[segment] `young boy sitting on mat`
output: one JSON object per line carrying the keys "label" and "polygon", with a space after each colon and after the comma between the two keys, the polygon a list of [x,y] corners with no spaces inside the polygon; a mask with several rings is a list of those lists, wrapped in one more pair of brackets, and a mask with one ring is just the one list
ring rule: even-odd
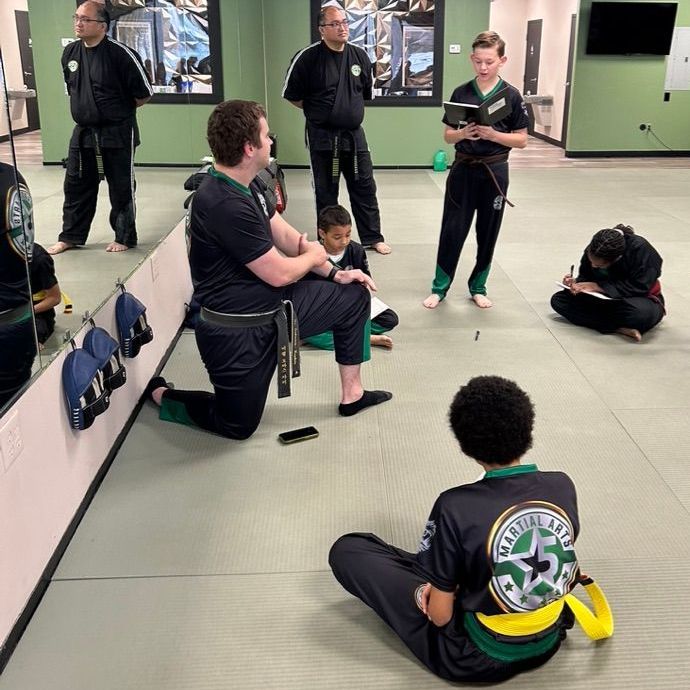
{"label": "young boy sitting on mat", "polygon": [[[362,244],[351,240],[352,222],[349,212],[339,204],[323,208],[319,214],[317,223],[319,240],[328,254],[329,260],[335,268],[346,269],[359,269],[371,277],[368,261]],[[393,342],[389,336],[384,334],[396,327],[400,323],[397,315],[391,308],[386,308],[371,318],[371,328],[370,345],[392,348]],[[333,350],[334,346],[332,330],[305,339],[305,342],[320,349]],[[378,305],[384,306],[379,300]]]}
{"label": "young boy sitting on mat", "polygon": [[[571,479],[561,471],[540,472],[534,464],[522,464],[521,459],[531,446],[534,410],[530,397],[513,382],[497,376],[482,376],[472,379],[456,393],[449,412],[450,424],[464,454],[476,460],[486,471],[480,480],[443,491],[432,509],[416,554],[401,550],[370,534],[356,533],[343,536],[332,547],[328,560],[334,574],[345,589],[371,607],[397,634],[423,664],[440,677],[453,681],[498,682],[544,663],[557,652],[575,618],[592,639],[606,638],[613,633],[613,620],[605,598],[598,586],[582,573],[573,546],[579,532],[576,492]],[[569,592],[581,583],[593,601],[595,614]]]}

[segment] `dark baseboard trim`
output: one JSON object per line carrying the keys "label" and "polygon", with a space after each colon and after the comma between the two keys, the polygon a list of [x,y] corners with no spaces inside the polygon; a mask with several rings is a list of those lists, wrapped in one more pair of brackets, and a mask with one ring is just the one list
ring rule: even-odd
{"label": "dark baseboard trim", "polygon": [[[425,169],[432,170],[432,162],[425,164],[395,165],[374,165],[374,170],[423,170]],[[304,169],[308,170],[310,167],[309,165],[285,164],[280,163],[280,167],[283,169]]]}
{"label": "dark baseboard trim", "polygon": [[[195,170],[198,170],[200,166],[200,162],[192,163],[143,163],[135,162],[134,167],[172,168],[191,168]],[[43,166],[59,166],[64,167],[63,161],[43,161]]]}
{"label": "dark baseboard trim", "polygon": [[642,157],[646,158],[653,157],[686,157],[690,156],[690,151],[669,151],[667,150],[653,151],[573,151],[565,150],[565,156],[571,158],[596,158],[600,157],[613,158],[621,158]]}
{"label": "dark baseboard trim", "polygon": [[[13,130],[13,136],[20,135],[32,131],[29,127],[27,127],[17,130]],[[0,136],[0,143],[4,143],[9,141],[9,134]]]}
{"label": "dark baseboard trim", "polygon": [[546,135],[535,131],[530,136],[544,141],[555,146],[560,148],[564,148],[562,142]]}
{"label": "dark baseboard trim", "polygon": [[[136,405],[99,469],[55,550],[17,620],[0,649],[0,675],[2,674],[14,651],[47,590],[54,574],[69,544],[112,464],[120,448],[129,432],[145,401],[141,399]],[[158,375],[167,362],[185,327],[181,326],[163,356],[154,374]]]}

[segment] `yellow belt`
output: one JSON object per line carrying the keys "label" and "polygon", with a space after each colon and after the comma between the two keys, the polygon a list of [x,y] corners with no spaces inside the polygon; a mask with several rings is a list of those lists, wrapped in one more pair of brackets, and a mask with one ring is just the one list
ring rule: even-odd
{"label": "yellow belt", "polygon": [[556,623],[567,603],[579,624],[591,640],[606,639],[613,634],[614,628],[613,616],[607,600],[601,588],[592,580],[586,579],[582,583],[593,604],[594,611],[572,594],[568,594],[564,597],[540,609],[526,613],[497,614],[491,616],[476,612],[477,619],[488,629],[499,634],[509,636],[525,636],[539,633]]}
{"label": "yellow belt", "polygon": [[[72,299],[65,292],[61,292],[61,300],[64,305],[63,313],[67,314],[71,314],[73,309]],[[47,293],[48,292],[44,290],[33,293],[32,298],[34,303],[38,303],[44,299]]]}

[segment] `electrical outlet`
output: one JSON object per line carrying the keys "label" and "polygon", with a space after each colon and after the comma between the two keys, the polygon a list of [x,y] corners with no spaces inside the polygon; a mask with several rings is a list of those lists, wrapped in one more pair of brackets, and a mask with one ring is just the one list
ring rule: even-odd
{"label": "electrical outlet", "polygon": [[452,54],[460,54],[461,50],[461,48],[460,44],[449,44],[449,53]]}
{"label": "electrical outlet", "polygon": [[0,430],[0,446],[5,470],[8,470],[21,453],[23,449],[24,445],[19,423],[19,416],[18,411],[14,411],[9,417],[3,426]]}

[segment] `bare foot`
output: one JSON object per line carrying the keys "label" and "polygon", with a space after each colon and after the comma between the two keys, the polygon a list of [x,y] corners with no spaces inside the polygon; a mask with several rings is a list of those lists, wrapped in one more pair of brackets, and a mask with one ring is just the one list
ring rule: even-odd
{"label": "bare foot", "polygon": [[616,332],[623,335],[633,339],[637,342],[640,342],[642,338],[642,335],[639,330],[631,328],[620,327]]}
{"label": "bare foot", "polygon": [[105,251],[108,252],[121,252],[126,251],[130,248],[123,244],[116,242],[112,242],[108,244]]}
{"label": "bare foot", "polygon": [[74,248],[76,246],[71,243],[63,241],[58,241],[53,245],[46,250],[48,254],[55,255],[59,254]]}
{"label": "bare foot", "polygon": [[493,305],[490,299],[484,295],[480,294],[475,294],[470,297],[475,303],[479,307],[483,309],[487,308],[491,308]]}
{"label": "bare foot", "polygon": [[387,255],[391,253],[391,247],[382,241],[372,245],[372,248],[378,253],[383,255]]}
{"label": "bare foot", "polygon": [[377,346],[389,349],[393,348],[393,343],[392,338],[386,335],[378,334],[374,334],[370,336],[370,344],[373,346]]}
{"label": "bare foot", "polygon": [[430,309],[434,309],[438,306],[442,299],[436,294],[432,294],[421,303],[427,308]]}

